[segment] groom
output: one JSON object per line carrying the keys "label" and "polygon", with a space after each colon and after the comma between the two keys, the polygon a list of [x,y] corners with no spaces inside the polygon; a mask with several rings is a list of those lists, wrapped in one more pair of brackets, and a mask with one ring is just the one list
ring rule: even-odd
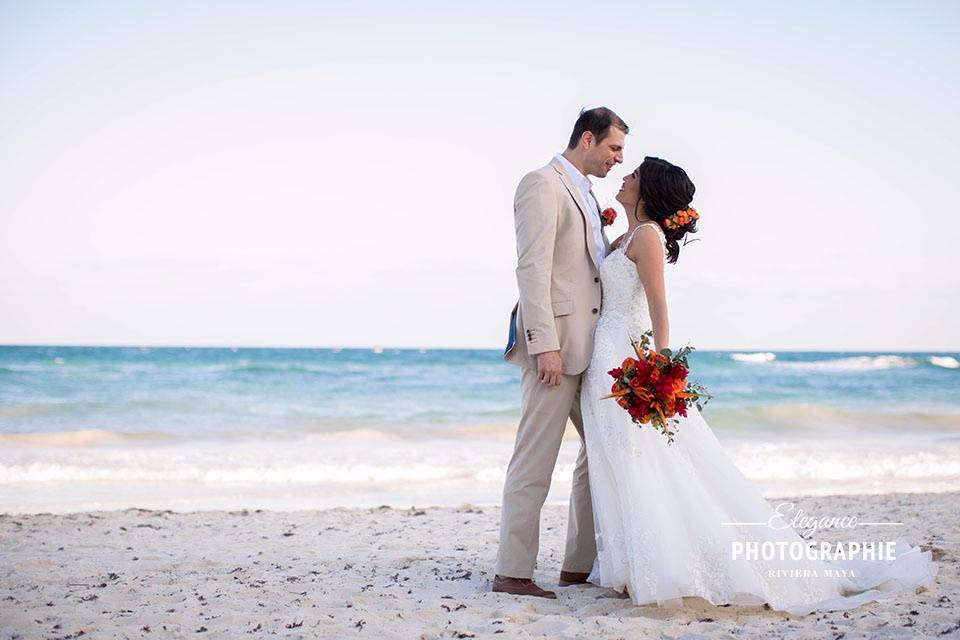
{"label": "groom", "polygon": [[602,107],[580,112],[566,150],[547,165],[524,176],[517,189],[514,202],[518,260],[516,272],[520,298],[511,315],[509,338],[504,360],[521,366],[521,418],[505,481],[501,517],[500,545],[492,591],[555,598],[555,592],[542,589],[531,580],[539,549],[540,512],[547,495],[568,417],[580,435],[581,445],[573,476],[565,554],[559,586],[585,583],[597,554],[579,395],[581,376],[590,362],[601,299],[599,266],[610,247],[602,231],[599,208],[588,175],[604,178],[614,165],[621,162],[627,126],[612,110]]}

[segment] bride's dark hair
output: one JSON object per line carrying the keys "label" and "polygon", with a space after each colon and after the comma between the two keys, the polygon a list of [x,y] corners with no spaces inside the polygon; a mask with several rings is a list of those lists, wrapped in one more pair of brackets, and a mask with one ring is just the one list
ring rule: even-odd
{"label": "bride's dark hair", "polygon": [[638,169],[640,198],[644,203],[647,216],[658,223],[665,235],[668,262],[675,263],[678,259],[680,247],[679,242],[688,234],[697,233],[696,220],[692,220],[677,229],[670,229],[663,222],[680,211],[688,208],[695,194],[695,186],[683,169],[663,159],[647,156]]}

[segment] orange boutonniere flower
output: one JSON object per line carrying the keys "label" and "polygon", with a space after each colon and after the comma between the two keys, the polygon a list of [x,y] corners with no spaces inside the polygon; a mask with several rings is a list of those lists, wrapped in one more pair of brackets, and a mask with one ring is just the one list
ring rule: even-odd
{"label": "orange boutonniere flower", "polygon": [[612,225],[618,215],[615,209],[608,207],[601,212],[600,215],[602,226],[607,226]]}

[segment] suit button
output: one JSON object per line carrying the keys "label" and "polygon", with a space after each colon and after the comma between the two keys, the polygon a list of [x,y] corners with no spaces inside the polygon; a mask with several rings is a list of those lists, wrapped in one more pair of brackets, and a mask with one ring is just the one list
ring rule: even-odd
{"label": "suit button", "polygon": [[599,283],[600,282],[600,278],[599,277],[595,277],[594,280],[595,283]]}
{"label": "suit button", "polygon": [[593,308],[592,311],[593,314],[597,314],[598,313],[598,309],[597,308]]}

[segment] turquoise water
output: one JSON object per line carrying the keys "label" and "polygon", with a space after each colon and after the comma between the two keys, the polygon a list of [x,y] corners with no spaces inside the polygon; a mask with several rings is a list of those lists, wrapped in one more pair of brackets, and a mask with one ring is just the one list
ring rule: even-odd
{"label": "turquoise water", "polygon": [[[511,424],[517,420],[519,369],[503,363],[497,350],[373,350],[202,348],[30,347],[0,347],[0,433],[43,433],[95,428],[120,433],[151,433],[186,437],[252,432],[324,431],[368,427],[403,432],[476,424]],[[706,415],[789,404],[876,414],[913,413],[923,417],[960,414],[960,369],[955,368],[960,353],[871,354],[818,352],[759,354],[696,351],[692,357],[693,376],[715,394]],[[742,429],[775,427],[766,423],[738,425]]]}
{"label": "turquoise water", "polygon": [[[519,413],[519,369],[504,363],[496,350],[419,350],[59,347],[0,347],[0,510],[105,508],[138,505],[215,507],[241,505],[313,507],[345,504],[496,502]],[[944,490],[960,485],[960,353],[764,353],[694,352],[691,375],[716,396],[703,413],[740,468],[769,492]],[[578,442],[570,437],[561,452],[552,498],[561,499]]]}

